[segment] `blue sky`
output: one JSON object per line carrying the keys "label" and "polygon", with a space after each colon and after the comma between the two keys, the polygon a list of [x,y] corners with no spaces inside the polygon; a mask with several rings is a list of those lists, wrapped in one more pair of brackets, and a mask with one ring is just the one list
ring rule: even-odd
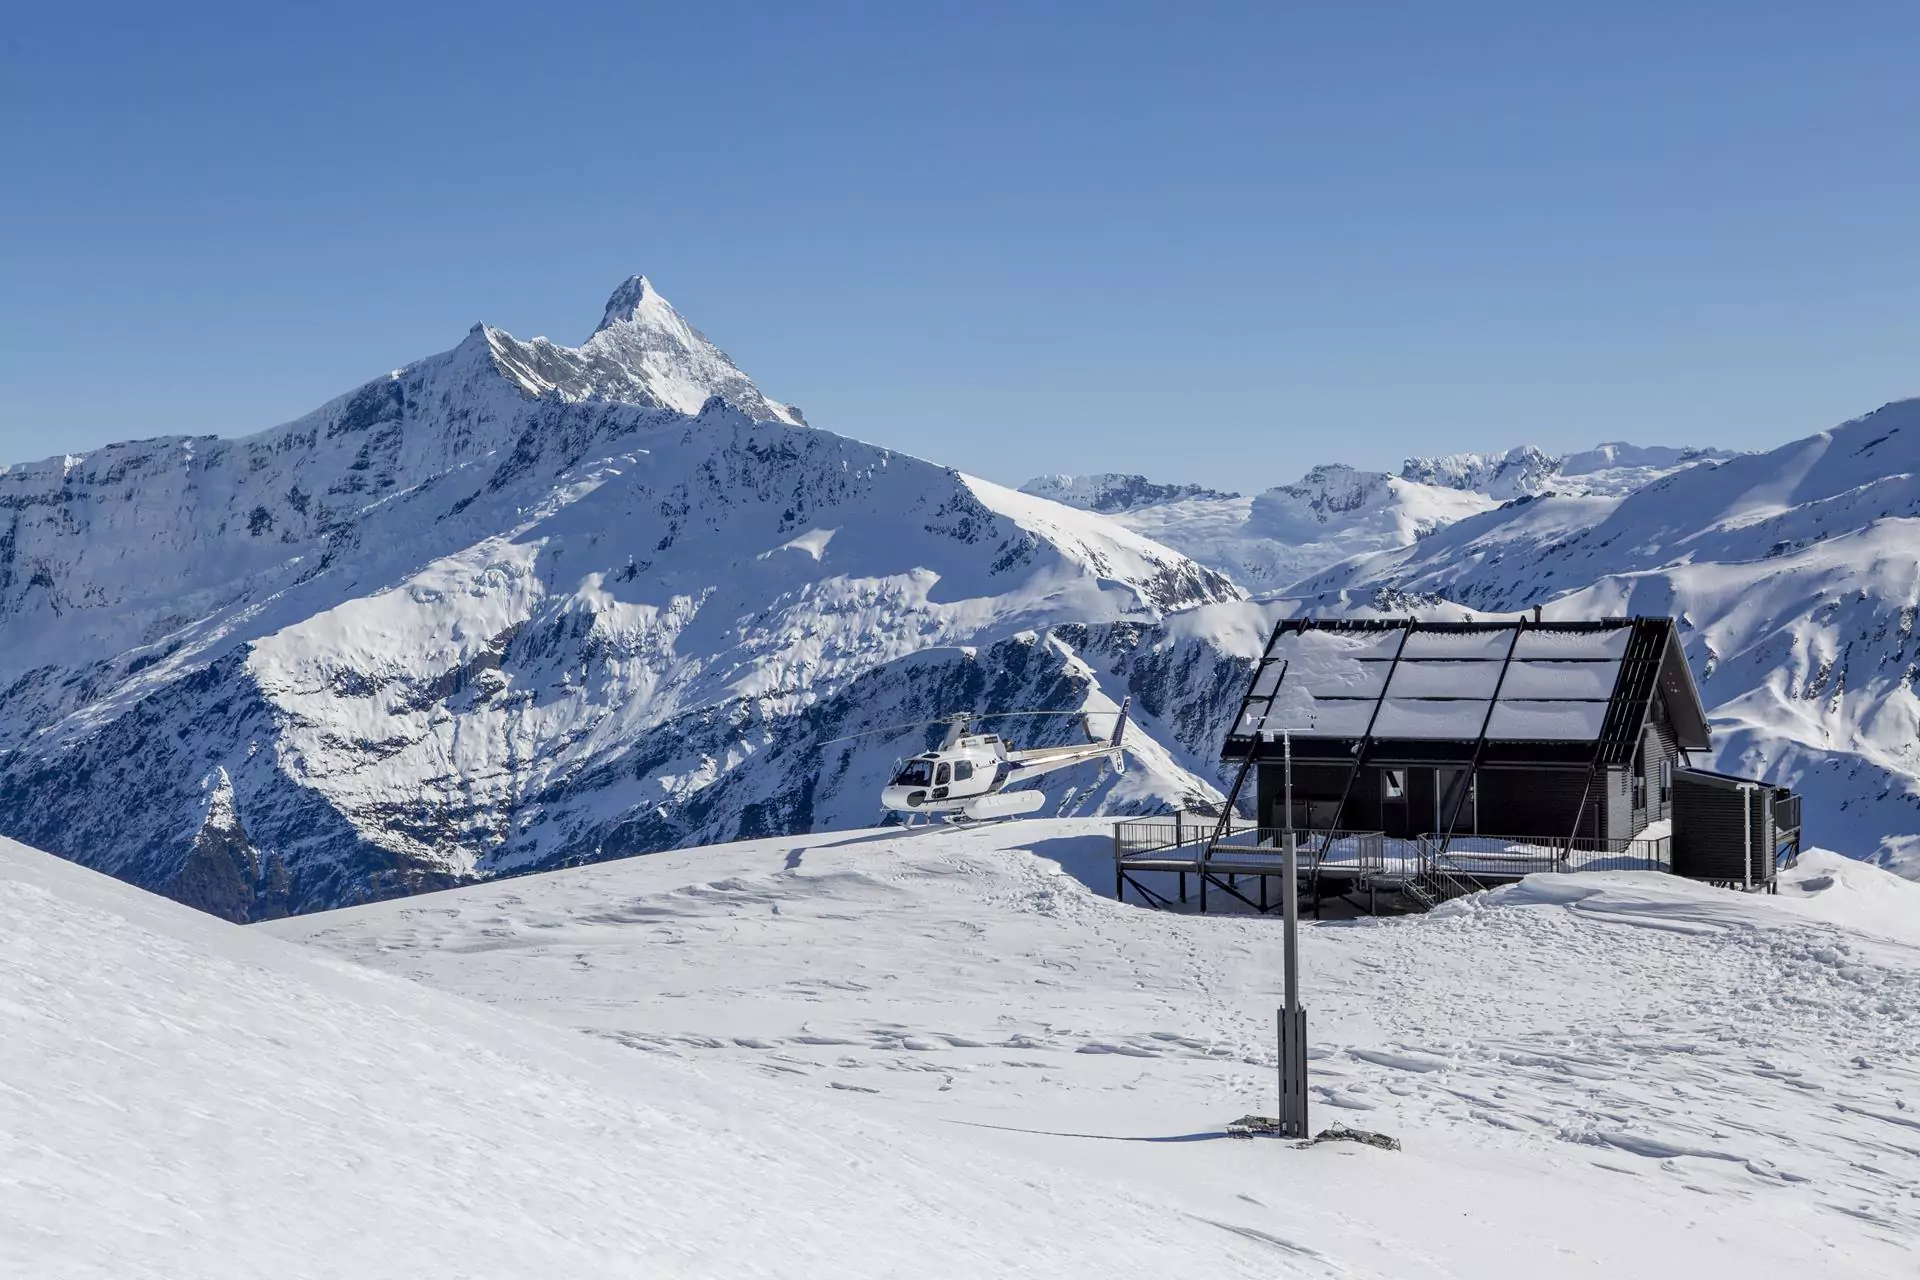
{"label": "blue sky", "polygon": [[1286,481],[1320,460],[1392,467],[1403,455],[1536,444],[1562,451],[1609,439],[1763,447],[1920,391],[1920,4],[1671,4],[1437,4],[655,5],[336,4],[271,15],[257,7],[40,5],[0,32],[0,461],[170,432],[241,434],[286,420],[382,371],[454,344],[475,320],[578,342],[621,277],[640,270],[776,397],[800,403],[813,423],[1015,483],[1042,470],[1129,470],[1250,489]]}

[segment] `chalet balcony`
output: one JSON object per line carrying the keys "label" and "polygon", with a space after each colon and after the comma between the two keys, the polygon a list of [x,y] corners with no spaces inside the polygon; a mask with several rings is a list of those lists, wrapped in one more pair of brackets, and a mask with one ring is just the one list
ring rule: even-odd
{"label": "chalet balcony", "polygon": [[[1305,903],[1318,914],[1324,902],[1340,898],[1370,912],[1384,905],[1417,910],[1472,892],[1514,882],[1531,874],[1614,870],[1670,871],[1672,842],[1665,834],[1620,838],[1424,834],[1399,838],[1377,831],[1280,829],[1237,818],[1215,839],[1217,819],[1178,816],[1125,820],[1115,823],[1116,895],[1124,900],[1128,890],[1155,907],[1188,902],[1194,888],[1205,911],[1210,887],[1263,913],[1277,909],[1278,889],[1266,882],[1284,877],[1285,841],[1290,834],[1296,843],[1295,861]],[[1175,883],[1157,888],[1139,877],[1150,872],[1173,874]]]}

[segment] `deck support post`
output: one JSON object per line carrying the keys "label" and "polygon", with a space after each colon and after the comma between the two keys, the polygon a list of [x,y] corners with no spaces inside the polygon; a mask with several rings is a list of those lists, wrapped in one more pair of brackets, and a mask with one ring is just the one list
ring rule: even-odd
{"label": "deck support post", "polygon": [[1752,887],[1752,796],[1755,789],[1752,783],[1742,783],[1738,789],[1743,810],[1743,892],[1750,892]]}

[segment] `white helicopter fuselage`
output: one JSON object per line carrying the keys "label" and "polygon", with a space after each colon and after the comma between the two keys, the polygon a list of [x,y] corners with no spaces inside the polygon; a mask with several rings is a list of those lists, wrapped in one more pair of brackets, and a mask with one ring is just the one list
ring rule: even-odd
{"label": "white helicopter fuselage", "polygon": [[1045,804],[1045,796],[1036,791],[1008,791],[1015,785],[1086,762],[1104,759],[1115,771],[1125,771],[1122,743],[1126,711],[1124,703],[1112,737],[1106,741],[1022,750],[1015,749],[1001,735],[956,733],[938,748],[907,759],[882,791],[881,802],[884,809],[908,815],[920,814],[980,818],[1010,816],[1033,812]]}

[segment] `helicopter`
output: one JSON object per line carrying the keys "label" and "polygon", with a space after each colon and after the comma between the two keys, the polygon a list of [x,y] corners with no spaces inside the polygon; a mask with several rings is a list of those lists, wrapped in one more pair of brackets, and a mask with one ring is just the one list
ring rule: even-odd
{"label": "helicopter", "polygon": [[1122,701],[1110,737],[1081,744],[1019,750],[1003,735],[976,731],[981,721],[1020,717],[1073,715],[1088,718],[1102,712],[1015,711],[981,714],[962,712],[932,720],[877,729],[826,741],[822,746],[878,734],[896,733],[938,724],[949,726],[940,747],[905,760],[881,791],[882,808],[914,818],[923,815],[961,822],[1013,817],[1034,812],[1046,804],[1046,796],[1037,790],[1008,790],[1015,785],[1094,759],[1118,772],[1125,772],[1123,741],[1131,699]]}

